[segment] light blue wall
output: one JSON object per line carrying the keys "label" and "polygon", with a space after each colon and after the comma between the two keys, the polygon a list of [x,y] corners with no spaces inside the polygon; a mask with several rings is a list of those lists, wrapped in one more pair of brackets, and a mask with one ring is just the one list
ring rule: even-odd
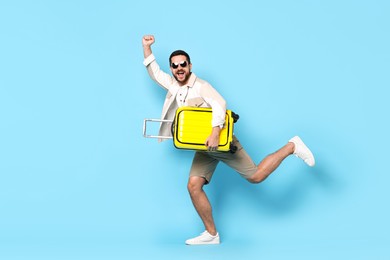
{"label": "light blue wall", "polygon": [[[0,259],[308,259],[389,259],[388,249],[390,228],[388,151],[390,66],[389,1],[192,1],[146,1],[0,1]],[[142,136],[142,119],[159,117],[165,93],[150,80],[143,65],[141,38],[144,34],[154,34],[156,38],[153,50],[163,69],[168,70],[168,56],[174,49],[185,49],[191,54],[194,73],[212,84],[226,99],[230,108],[241,115],[234,131],[256,162],[283,145],[294,135],[299,134],[311,148],[318,164],[312,169],[292,156],[265,182],[257,186],[248,183],[224,165],[220,165],[212,182],[206,189],[214,208],[215,218],[223,243],[216,247],[185,247],[184,240],[203,231],[186,191],[186,183],[193,152],[176,150],[170,141],[161,144]]]}

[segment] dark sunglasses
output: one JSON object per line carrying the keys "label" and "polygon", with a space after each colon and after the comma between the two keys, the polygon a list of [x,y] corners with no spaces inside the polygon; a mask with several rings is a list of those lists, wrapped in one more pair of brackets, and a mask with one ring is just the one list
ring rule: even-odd
{"label": "dark sunglasses", "polygon": [[176,69],[180,66],[179,65],[183,68],[187,67],[188,64],[187,61],[183,61],[179,63],[171,63],[171,67],[174,69]]}

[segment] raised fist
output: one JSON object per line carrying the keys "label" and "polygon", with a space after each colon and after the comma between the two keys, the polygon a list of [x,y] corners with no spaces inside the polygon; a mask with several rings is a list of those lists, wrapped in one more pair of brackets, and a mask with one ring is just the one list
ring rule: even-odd
{"label": "raised fist", "polygon": [[143,36],[142,40],[142,44],[145,46],[149,46],[153,44],[155,41],[155,40],[153,35],[147,35]]}

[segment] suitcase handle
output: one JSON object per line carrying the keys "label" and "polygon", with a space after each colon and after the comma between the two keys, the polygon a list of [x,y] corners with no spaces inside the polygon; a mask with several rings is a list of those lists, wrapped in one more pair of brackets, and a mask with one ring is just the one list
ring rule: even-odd
{"label": "suitcase handle", "polygon": [[157,122],[164,123],[162,122],[172,123],[173,121],[173,120],[155,119],[144,119],[143,130],[143,136],[146,138],[152,138],[167,139],[171,139],[174,137],[170,136],[152,135],[147,134],[147,122]]}

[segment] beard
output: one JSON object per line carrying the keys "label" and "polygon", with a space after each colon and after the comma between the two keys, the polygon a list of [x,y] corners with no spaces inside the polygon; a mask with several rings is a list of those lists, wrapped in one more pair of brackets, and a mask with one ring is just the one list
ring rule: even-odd
{"label": "beard", "polygon": [[[191,75],[191,72],[187,73],[184,71],[178,71],[177,73],[173,75],[176,80],[180,83],[183,84],[187,83]],[[181,73],[182,73],[181,75],[177,75]]]}

